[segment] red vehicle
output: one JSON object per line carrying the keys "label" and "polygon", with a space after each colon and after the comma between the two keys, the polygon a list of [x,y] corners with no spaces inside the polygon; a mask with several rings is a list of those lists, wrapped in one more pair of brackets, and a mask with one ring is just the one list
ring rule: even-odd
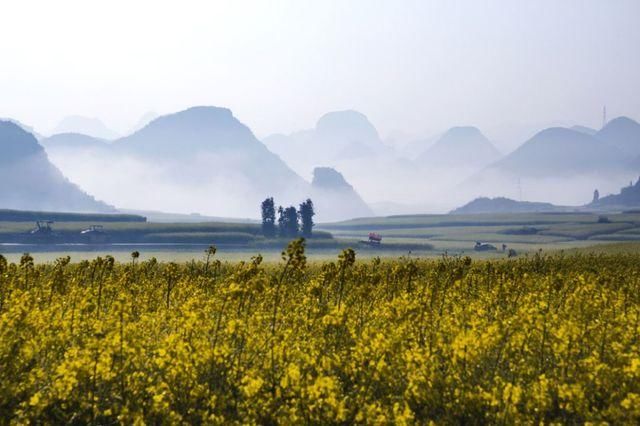
{"label": "red vehicle", "polygon": [[371,233],[368,234],[368,242],[371,244],[381,244],[382,238],[379,234],[371,232]]}

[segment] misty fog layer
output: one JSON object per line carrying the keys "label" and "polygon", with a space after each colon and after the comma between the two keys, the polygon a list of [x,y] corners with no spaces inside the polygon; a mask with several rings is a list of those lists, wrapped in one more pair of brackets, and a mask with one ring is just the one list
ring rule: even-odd
{"label": "misty fog layer", "polygon": [[97,200],[69,181],[49,160],[44,150],[33,135],[17,124],[9,121],[0,121],[0,147],[2,154],[0,158],[0,181],[4,183],[0,196],[0,207],[12,209],[22,209],[61,210],[97,212],[110,212],[114,211],[113,207]]}
{"label": "misty fog layer", "polygon": [[[177,113],[157,118],[141,129],[126,137],[110,142],[76,134],[55,135],[42,141],[53,163],[62,169],[72,181],[81,183],[83,189],[122,208],[183,213],[197,212],[208,215],[230,217],[259,217],[261,200],[273,196],[278,204],[296,206],[308,198],[312,198],[316,206],[318,220],[331,221],[357,216],[370,216],[374,213],[339,173],[331,169],[318,169],[319,177],[311,182],[300,177],[280,158],[257,140],[249,128],[238,121],[228,109],[211,107],[195,107]],[[326,174],[334,177],[327,186]]]}
{"label": "misty fog layer", "polygon": [[542,129],[511,152],[502,155],[479,128],[468,126],[454,127],[437,136],[412,142],[408,149],[389,146],[380,137],[376,128],[365,115],[352,110],[332,112],[320,117],[315,127],[288,135],[277,134],[258,141],[248,127],[236,119],[228,108],[198,107],[157,118],[133,134],[112,142],[77,134],[60,134],[42,140],[51,161],[86,192],[119,208],[202,214],[226,217],[259,217],[259,202],[272,195],[278,205],[297,205],[309,196],[315,200],[319,221],[331,221],[360,216],[418,213],[444,213],[482,196],[546,202],[567,206],[582,206],[590,202],[596,188],[603,195],[616,192],[636,177],[640,161],[640,124],[626,118],[614,119],[600,131],[584,127]]}

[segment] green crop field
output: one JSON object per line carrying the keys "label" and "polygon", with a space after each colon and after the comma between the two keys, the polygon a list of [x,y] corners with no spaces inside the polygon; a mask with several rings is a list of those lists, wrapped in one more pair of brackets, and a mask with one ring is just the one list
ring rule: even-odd
{"label": "green crop field", "polygon": [[383,238],[383,244],[388,241],[393,243],[410,242],[414,244],[430,244],[433,248],[432,252],[439,253],[445,251],[451,254],[468,254],[480,258],[505,256],[503,252],[475,253],[473,247],[476,241],[491,243],[500,249],[503,244],[522,253],[580,248],[618,241],[640,240],[640,214],[636,213],[613,214],[607,215],[604,224],[599,215],[586,213],[526,213],[528,214],[464,215],[414,215],[356,219],[340,222],[320,225],[320,229],[326,230],[332,233],[336,239],[346,238],[354,240],[366,239],[369,232],[379,233]]}
{"label": "green crop field", "polygon": [[[599,215],[584,213],[464,215],[422,215],[367,218],[316,225],[313,239],[308,242],[309,256],[320,259],[334,256],[336,252],[347,247],[357,248],[366,257],[396,257],[403,254],[424,257],[437,257],[444,253],[467,255],[477,258],[506,257],[509,248],[515,250],[519,255],[543,251],[569,250],[611,243],[640,241],[640,213],[609,214],[603,222]],[[79,232],[94,224],[102,225],[111,245],[96,247],[80,245],[69,246],[40,244],[37,240],[32,245],[27,233],[35,226],[33,222],[22,221],[18,222],[0,221],[0,252],[13,258],[26,250],[43,259],[53,259],[65,253],[73,253],[76,258],[89,258],[97,252],[126,257],[132,250],[140,251],[146,258],[155,257],[167,260],[182,260],[199,259],[204,248],[210,245],[219,246],[221,254],[230,259],[247,259],[260,252],[268,258],[276,258],[289,241],[284,239],[265,239],[261,234],[261,225],[253,223],[170,223],[69,221],[53,223],[53,230],[62,243],[84,243]],[[384,240],[380,246],[364,245],[361,241],[367,240],[369,232],[379,233]],[[473,248],[476,241],[494,245],[499,250],[478,253]],[[507,251],[502,251],[502,244],[507,245]]]}

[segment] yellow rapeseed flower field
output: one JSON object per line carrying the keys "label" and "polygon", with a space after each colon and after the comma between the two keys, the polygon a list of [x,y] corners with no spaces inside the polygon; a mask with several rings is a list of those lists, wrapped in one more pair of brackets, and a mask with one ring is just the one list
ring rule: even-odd
{"label": "yellow rapeseed flower field", "polygon": [[26,254],[19,264],[9,264],[0,255],[0,423],[91,424],[335,424],[584,423],[637,424],[640,420],[640,255],[540,255],[514,260],[478,261],[460,257],[357,261],[355,252],[347,250],[334,262],[306,263],[303,240],[292,242],[279,264],[263,264],[260,255],[247,262],[221,263],[209,255],[206,261],[181,264],[137,260],[121,264],[108,257],[72,264],[67,257],[50,264],[37,264]]}

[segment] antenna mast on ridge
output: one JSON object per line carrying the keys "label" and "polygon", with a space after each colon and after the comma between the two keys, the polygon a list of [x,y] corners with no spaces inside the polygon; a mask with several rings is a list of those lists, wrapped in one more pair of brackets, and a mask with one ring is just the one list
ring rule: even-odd
{"label": "antenna mast on ridge", "polygon": [[604,128],[607,123],[607,115],[606,106],[607,105],[603,106],[603,112],[602,127]]}

